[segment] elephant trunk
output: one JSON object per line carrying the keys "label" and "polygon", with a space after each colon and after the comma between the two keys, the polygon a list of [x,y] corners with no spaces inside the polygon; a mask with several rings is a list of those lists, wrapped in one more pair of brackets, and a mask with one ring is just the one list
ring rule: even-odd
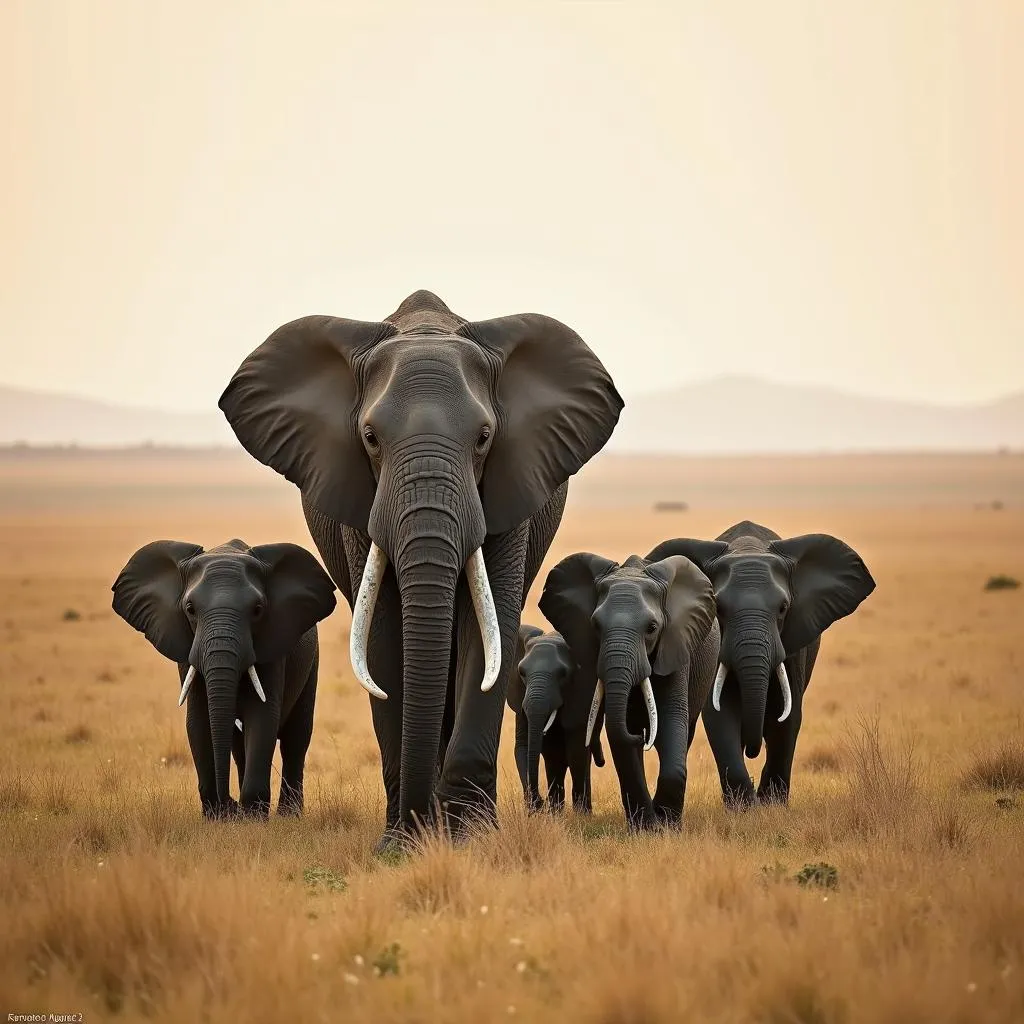
{"label": "elephant trunk", "polygon": [[527,722],[527,777],[531,809],[538,809],[543,801],[540,794],[539,779],[539,768],[544,736],[553,723],[557,713],[558,697],[558,686],[555,678],[542,676],[538,678],[531,678],[523,707]]}
{"label": "elephant trunk", "polygon": [[[627,720],[628,701],[634,685],[644,683],[645,691],[649,689],[650,666],[646,654],[629,633],[612,633],[603,638],[598,663],[600,680],[604,687],[605,709],[605,725],[610,743],[614,746],[640,746],[644,744],[644,736],[630,732]],[[652,729],[657,727],[655,722],[650,722]]]}
{"label": "elephant trunk", "polygon": [[253,663],[249,631],[235,615],[218,615],[203,623],[201,634],[196,637],[194,660],[198,660],[206,688],[218,802],[223,807],[229,803],[230,761],[240,682]]}
{"label": "elephant trunk", "polygon": [[735,677],[739,688],[741,715],[741,741],[747,758],[754,758],[759,755],[763,739],[765,715],[770,681],[778,661],[777,650],[778,645],[767,616],[749,616],[735,625],[737,635],[735,641],[723,646],[728,655],[724,659]]}

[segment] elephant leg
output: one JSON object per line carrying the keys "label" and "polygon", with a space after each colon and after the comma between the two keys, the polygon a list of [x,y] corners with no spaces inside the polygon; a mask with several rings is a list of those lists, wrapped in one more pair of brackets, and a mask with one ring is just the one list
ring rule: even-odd
{"label": "elephant leg", "polygon": [[459,834],[470,817],[481,817],[492,824],[496,823],[498,747],[509,675],[516,650],[521,614],[524,565],[528,534],[528,522],[504,535],[488,538],[483,545],[483,552],[501,635],[501,665],[496,682],[488,693],[481,690],[484,666],[483,649],[479,626],[471,604],[465,578],[460,579],[456,600],[456,628],[459,641],[455,702],[455,721],[437,794],[452,834]]}
{"label": "elephant leg", "polygon": [[736,688],[726,688],[722,695],[720,711],[716,711],[709,697],[702,711],[702,719],[716,763],[725,804],[731,809],[740,809],[750,806],[755,799],[754,786],[746,767],[741,739],[740,716],[740,699]]}
{"label": "elephant leg", "polygon": [[788,804],[792,767],[798,735],[802,721],[802,701],[804,685],[802,658],[798,657],[786,660],[786,669],[791,683],[793,703],[791,713],[783,723],[777,720],[783,709],[781,693],[773,687],[769,695],[764,733],[766,759],[757,790],[758,800],[763,803]]}
{"label": "elephant leg", "polygon": [[317,650],[305,687],[280,730],[280,743],[282,766],[280,789],[277,811],[279,815],[300,815],[304,808],[304,794],[303,787],[305,758],[311,741],[318,676],[318,654]]}
{"label": "elephant leg", "polygon": [[592,812],[591,770],[591,751],[586,745],[585,728],[576,728],[565,732],[565,744],[567,759],[572,781],[572,794],[573,808],[577,813],[588,814]]}
{"label": "elephant leg", "polygon": [[[188,695],[186,709],[186,732],[197,775],[198,786],[203,816],[208,819],[215,819],[234,815],[237,811],[237,803],[231,798],[226,805],[221,805],[217,797],[215,766],[205,684],[201,677],[195,680]],[[187,670],[187,666],[178,666],[182,683]]]}
{"label": "elephant leg", "polygon": [[658,729],[655,739],[655,746],[659,759],[659,774],[653,802],[655,812],[661,822],[673,828],[681,828],[687,778],[688,722],[686,679],[680,674],[664,680],[657,693]]}
{"label": "elephant leg", "polygon": [[542,749],[547,783],[547,801],[549,810],[558,814],[564,810],[565,798],[565,779],[568,768],[564,738],[561,727],[556,722],[545,741]]}
{"label": "elephant leg", "polygon": [[264,819],[269,815],[271,795],[271,771],[280,725],[283,666],[279,665],[272,668],[261,666],[260,672],[267,698],[266,703],[261,702],[251,688],[243,688],[240,703],[242,712],[240,716],[245,724],[243,733],[246,769],[239,800],[241,813]]}
{"label": "elephant leg", "polygon": [[517,714],[515,720],[515,760],[517,769],[527,806],[530,807],[530,798],[528,780],[528,723],[525,715]]}
{"label": "elephant leg", "polygon": [[[401,602],[393,567],[389,564],[386,568],[373,615],[367,652],[369,669],[374,680],[388,695],[386,702],[369,696],[373,728],[381,755],[382,775],[386,798],[386,816],[384,832],[377,849],[387,847],[398,832],[400,820],[400,793],[404,682],[402,644],[397,640],[403,636]],[[344,533],[348,563],[352,568],[352,585],[354,593],[358,591],[369,550],[370,541],[355,531],[346,529]]]}

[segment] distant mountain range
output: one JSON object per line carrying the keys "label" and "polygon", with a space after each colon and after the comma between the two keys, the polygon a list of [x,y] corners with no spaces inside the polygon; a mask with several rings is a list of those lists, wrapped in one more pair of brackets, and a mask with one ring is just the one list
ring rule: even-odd
{"label": "distant mountain range", "polygon": [[222,414],[216,408],[208,413],[183,413],[112,404],[74,396],[18,389],[0,386],[0,444],[22,443],[35,446],[76,445],[84,447],[127,447],[148,444],[167,446],[199,447],[238,444]]}
{"label": "distant mountain range", "polygon": [[856,395],[824,387],[782,384],[752,377],[733,376],[716,378],[664,391],[629,397],[609,446],[610,450],[692,454],[774,452],[779,453],[857,451],[968,451],[1024,448],[1024,392],[985,404],[956,406],[921,403]]}
{"label": "distant mountain range", "polygon": [[[700,454],[706,453],[878,451],[968,451],[1024,448],[1024,393],[990,403],[966,406],[944,406],[862,396],[821,387],[787,385],[749,377],[721,377],[651,394],[630,396],[608,448],[620,452]],[[181,447],[234,446],[238,444],[220,412],[182,413],[111,404],[79,397],[0,387],[0,444],[22,443],[35,446],[128,447],[146,444]]]}

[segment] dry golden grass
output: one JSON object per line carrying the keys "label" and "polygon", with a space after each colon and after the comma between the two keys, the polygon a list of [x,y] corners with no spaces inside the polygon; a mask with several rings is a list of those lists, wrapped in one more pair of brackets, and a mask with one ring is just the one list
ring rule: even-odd
{"label": "dry golden grass", "polygon": [[[595,772],[595,816],[528,817],[522,812],[507,726],[502,741],[501,827],[456,849],[432,839],[411,856],[379,860],[370,855],[382,818],[381,784],[365,694],[353,683],[346,659],[349,613],[342,607],[322,628],[324,654],[304,820],[208,824],[201,821],[173,668],[109,611],[109,583],[135,546],[161,535],[213,544],[238,534],[253,543],[290,538],[311,547],[293,491],[271,475],[215,472],[208,461],[164,458],[135,473],[113,458],[0,465],[0,693],[4,727],[0,758],[0,1012],[85,1013],[85,1020],[415,1021],[576,1020],[598,1024],[685,1020],[795,1024],[1024,1020],[1024,891],[1019,884],[1024,824],[1024,696],[1020,639],[1024,591],[984,592],[993,574],[1024,576],[1024,512],[1003,475],[1008,460],[932,460],[897,474],[886,460],[823,464],[824,487],[815,502],[807,460],[762,460],[753,483],[739,461],[732,490],[721,464],[680,463],[694,479],[692,511],[658,515],[623,503],[625,464],[602,463],[582,483],[547,563],[582,548],[620,557],[676,534],[712,536],[740,517],[758,518],[788,534],[820,529],[841,535],[863,553],[879,584],[866,606],[827,633],[806,705],[791,807],[731,815],[722,808],[703,730],[691,753],[684,835],[626,837],[612,766]],[[804,499],[780,505],[788,472],[798,479]],[[883,480],[917,485],[888,504]],[[537,582],[525,615],[536,623]]]}

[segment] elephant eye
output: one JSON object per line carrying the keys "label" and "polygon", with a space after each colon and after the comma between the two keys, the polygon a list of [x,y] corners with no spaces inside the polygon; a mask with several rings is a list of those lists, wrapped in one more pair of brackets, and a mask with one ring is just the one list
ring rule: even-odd
{"label": "elephant eye", "polygon": [[789,604],[787,600],[783,600],[780,605],[779,611],[779,615],[783,616],[787,613],[789,609]]}
{"label": "elephant eye", "polygon": [[252,616],[254,620],[259,620],[265,612],[265,605],[261,602],[257,602],[253,609]]}
{"label": "elephant eye", "polygon": [[373,450],[377,450],[379,447],[379,440],[375,432],[372,427],[366,426],[363,431],[363,436],[367,447]]}
{"label": "elephant eye", "polygon": [[188,616],[194,615],[194,606],[191,600],[186,600],[185,605],[185,611]]}
{"label": "elephant eye", "polygon": [[491,428],[486,424],[481,430],[476,443],[476,447],[479,452],[485,449],[490,438],[491,434]]}
{"label": "elephant eye", "polygon": [[653,635],[657,630],[657,622],[652,620],[648,625],[645,632],[649,635]]}

